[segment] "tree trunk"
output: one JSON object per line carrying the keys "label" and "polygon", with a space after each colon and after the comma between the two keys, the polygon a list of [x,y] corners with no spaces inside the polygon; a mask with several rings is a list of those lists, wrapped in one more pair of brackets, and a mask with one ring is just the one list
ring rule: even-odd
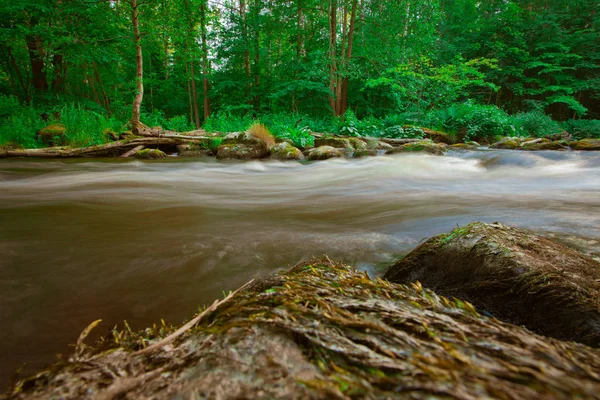
{"label": "tree trunk", "polygon": [[203,54],[202,60],[203,88],[203,101],[204,121],[211,115],[209,94],[210,86],[208,78],[209,72],[208,49],[207,38],[206,9],[207,1],[204,1],[201,5],[201,14],[200,18],[201,28],[201,43]]}
{"label": "tree trunk", "polygon": [[334,116],[337,116],[336,111],[336,90],[337,68],[336,58],[337,36],[337,0],[330,0],[329,13],[329,45],[330,79],[330,93],[329,102]]}
{"label": "tree trunk", "polygon": [[140,127],[140,120],[141,106],[144,92],[143,81],[143,59],[141,43],[141,36],[139,28],[138,7],[137,0],[130,0],[130,4],[132,9],[132,21],[134,36],[134,40],[136,52],[136,93],[132,107],[132,117],[131,124],[133,133],[137,133]]}
{"label": "tree trunk", "polygon": [[194,62],[193,59],[190,63],[191,80],[192,96],[194,116],[195,125],[198,130],[200,128],[199,111],[198,107],[197,94],[195,78],[195,73]]}
{"label": "tree trunk", "polygon": [[20,69],[12,52],[11,48],[7,46],[6,49],[9,57],[18,79],[22,89],[26,103],[30,103],[30,100],[28,88],[23,79],[21,74]]}
{"label": "tree trunk", "polygon": [[65,69],[64,60],[64,56],[61,54],[54,54],[53,58],[54,76],[52,82],[52,91],[55,93],[60,93],[64,94]]}
{"label": "tree trunk", "polygon": [[41,45],[39,38],[32,36],[27,36],[26,41],[30,59],[32,75],[32,82],[35,92],[40,93],[47,91],[48,87]]}
{"label": "tree trunk", "polygon": [[[345,60],[344,64],[348,65],[352,57],[353,51],[353,47],[355,34],[357,10],[357,0],[353,0],[348,33],[347,48],[345,56]],[[348,107],[347,103],[348,91],[349,80],[347,76],[343,77],[342,85],[340,102],[339,111],[339,115],[344,115]]]}

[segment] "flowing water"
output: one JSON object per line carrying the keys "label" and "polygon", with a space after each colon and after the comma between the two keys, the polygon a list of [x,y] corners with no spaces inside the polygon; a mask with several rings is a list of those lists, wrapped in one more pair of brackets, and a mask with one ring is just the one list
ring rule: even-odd
{"label": "flowing water", "polygon": [[452,154],[444,158],[425,155],[403,155],[352,160],[332,160],[309,164],[270,162],[227,163],[169,160],[160,162],[44,161],[5,160],[0,163],[0,387],[7,385],[13,371],[26,362],[25,374],[33,372],[55,359],[57,353],[68,354],[80,331],[97,318],[105,321],[94,331],[101,335],[125,319],[136,330],[163,318],[177,324],[230,289],[315,254],[349,262],[374,274],[381,273],[381,266],[410,251],[423,239],[473,221],[498,221],[553,236],[597,257],[600,253],[600,153],[490,151]]}

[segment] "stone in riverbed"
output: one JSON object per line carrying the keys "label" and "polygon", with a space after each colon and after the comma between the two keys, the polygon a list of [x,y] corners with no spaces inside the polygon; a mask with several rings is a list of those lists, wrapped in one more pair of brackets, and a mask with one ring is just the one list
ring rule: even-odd
{"label": "stone in riverbed", "polygon": [[213,154],[212,150],[208,149],[207,145],[189,144],[177,145],[178,154],[180,157],[189,158],[202,158],[212,156]]}
{"label": "stone in riverbed", "polygon": [[362,149],[364,150],[359,150],[355,151],[353,157],[355,158],[359,158],[372,156],[376,156],[378,155],[378,151],[375,149]]}
{"label": "stone in riverbed", "polygon": [[555,141],[554,142],[550,141],[541,141],[543,142],[531,143],[524,143],[518,150],[534,151],[549,150],[568,150],[568,149],[563,142]]}
{"label": "stone in riverbed", "polygon": [[600,150],[600,139],[584,139],[578,141],[572,142],[570,143],[570,147],[575,150],[592,151],[596,151]]}
{"label": "stone in riverbed", "polygon": [[465,227],[457,228],[453,232],[435,237],[422,244],[388,270],[384,277],[392,282],[404,284],[417,281],[441,295],[454,297],[468,301],[481,310],[488,311],[501,320],[526,327],[537,333],[563,340],[577,341],[595,347],[600,346],[600,263],[591,258],[561,244],[533,233],[499,224],[474,223]]}
{"label": "stone in riverbed", "polygon": [[421,152],[439,156],[444,154],[446,148],[445,144],[439,143],[434,143],[429,140],[418,141],[420,142],[409,143],[405,144],[398,147],[394,147],[386,152],[387,155],[402,153]]}
{"label": "stone in riverbed", "polygon": [[521,327],[505,324],[477,313],[470,304],[441,297],[417,284],[407,286],[371,279],[364,272],[324,259],[306,261],[289,270],[256,282],[219,303],[194,327],[163,346],[141,354],[137,351],[162,339],[177,328],[165,324],[139,332],[127,330],[107,336],[99,347],[79,346],[77,354],[20,383],[0,398],[7,399],[157,399],[344,399],[432,398],[489,399],[593,399],[600,393],[600,351],[575,343],[565,343],[541,337]]}
{"label": "stone in riverbed", "polygon": [[222,145],[218,147],[217,158],[224,160],[231,159],[244,160],[266,158],[269,154],[269,145],[274,144],[274,138],[272,143],[268,143],[264,140],[251,134],[250,132],[234,132],[226,135],[223,140]]}
{"label": "stone in riverbed", "polygon": [[148,160],[155,159],[160,159],[168,157],[165,153],[160,150],[156,149],[144,149],[135,154],[135,158],[140,159],[144,159]]}
{"label": "stone in riverbed", "polygon": [[271,147],[270,151],[272,159],[283,160],[304,160],[304,156],[302,152],[297,148],[287,142],[281,142]]}
{"label": "stone in riverbed", "polygon": [[339,158],[344,157],[344,152],[340,149],[329,146],[321,146],[310,150],[309,149],[307,159],[312,161],[319,160],[326,160],[332,158]]}
{"label": "stone in riverbed", "polygon": [[327,146],[335,148],[343,148],[348,149],[353,148],[348,138],[334,137],[323,137],[315,139],[315,147],[320,147]]}
{"label": "stone in riverbed", "polygon": [[518,138],[515,138],[507,137],[491,145],[490,148],[495,149],[509,149],[511,150],[516,149],[520,147],[520,142]]}

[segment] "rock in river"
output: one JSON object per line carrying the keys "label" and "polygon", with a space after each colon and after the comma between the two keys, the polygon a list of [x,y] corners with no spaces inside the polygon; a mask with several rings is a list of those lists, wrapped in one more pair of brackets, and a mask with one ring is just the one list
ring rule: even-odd
{"label": "rock in river", "polygon": [[428,240],[390,268],[384,277],[394,283],[419,282],[439,294],[458,298],[472,303],[479,309],[490,313],[499,319],[519,325],[524,325],[535,332],[559,339],[576,341],[596,347],[600,346],[600,263],[591,258],[552,240],[524,230],[513,228],[497,223],[492,224],[474,223]]}
{"label": "rock in river", "polygon": [[96,348],[79,345],[76,355],[17,385],[4,399],[299,399],[551,399],[596,398],[600,390],[600,351],[575,343],[566,343],[540,337],[521,327],[505,324],[477,313],[470,304],[441,297],[417,284],[406,286],[370,278],[364,273],[326,259],[306,261],[286,272],[267,278],[231,295],[228,302],[219,303],[190,329],[182,329],[180,335],[157,346],[146,348],[174,331],[174,327],[160,323],[138,333],[127,330],[110,335]]}
{"label": "rock in river", "polygon": [[329,146],[321,146],[316,148],[309,150],[308,155],[308,160],[324,160],[332,158],[339,158],[344,157],[344,153],[339,149]]}
{"label": "rock in river", "polygon": [[304,156],[302,152],[297,148],[287,142],[281,142],[270,148],[271,158],[279,160],[304,160]]}

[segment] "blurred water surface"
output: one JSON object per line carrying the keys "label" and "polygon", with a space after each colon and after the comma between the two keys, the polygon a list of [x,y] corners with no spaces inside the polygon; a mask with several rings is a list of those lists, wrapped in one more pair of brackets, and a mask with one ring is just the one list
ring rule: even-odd
{"label": "blurred water surface", "polygon": [[445,157],[414,155],[326,161],[309,164],[270,162],[226,163],[173,160],[159,162],[78,160],[60,161],[5,160],[0,162],[0,362],[0,387],[6,386],[13,371],[27,361],[26,373],[31,373],[54,360],[56,353],[67,353],[81,331],[91,320],[104,319],[96,333],[103,334],[126,319],[133,328],[141,328],[162,318],[178,323],[226,291],[312,255],[325,255],[354,264],[374,274],[382,272],[380,266],[411,250],[423,239],[475,220],[503,222],[552,236],[595,256],[600,255],[600,153],[491,151],[451,154]]}

